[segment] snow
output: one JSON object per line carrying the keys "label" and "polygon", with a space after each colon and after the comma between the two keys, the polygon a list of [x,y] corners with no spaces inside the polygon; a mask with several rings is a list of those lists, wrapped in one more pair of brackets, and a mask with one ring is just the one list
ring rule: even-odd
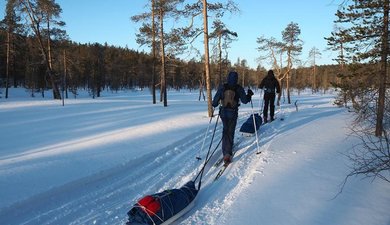
{"label": "snow", "polygon": [[[46,98],[37,97],[32,98],[22,89],[10,89],[10,99],[0,98],[0,224],[124,224],[127,219],[126,213],[141,196],[168,189],[177,188],[195,177],[201,168],[210,143],[216,117],[209,123],[206,101],[198,101],[198,91],[169,91],[168,96],[168,107],[152,104],[149,90],[138,90],[123,92],[103,92],[103,98],[92,99],[83,93],[76,98],[66,99],[64,107],[60,101],[50,100],[50,93],[46,93]],[[260,127],[258,136],[259,150],[254,137],[243,137],[236,131],[237,152],[232,163],[218,181],[213,181],[218,169],[211,166],[221,155],[220,145],[206,169],[195,207],[173,224],[223,224],[308,225],[317,224],[390,225],[390,185],[382,180],[372,180],[355,177],[350,179],[340,194],[341,185],[349,170],[349,162],[344,154],[359,140],[348,136],[352,113],[333,105],[334,94],[318,94],[302,93],[292,95],[293,101],[298,100],[298,112],[294,106],[284,103],[277,111],[278,120]],[[237,130],[252,112],[251,105],[241,105]],[[222,126],[219,121],[211,151],[215,148],[221,137]],[[260,104],[259,92],[256,92],[253,101],[256,112]],[[203,157],[201,161],[196,160],[196,156]]]}

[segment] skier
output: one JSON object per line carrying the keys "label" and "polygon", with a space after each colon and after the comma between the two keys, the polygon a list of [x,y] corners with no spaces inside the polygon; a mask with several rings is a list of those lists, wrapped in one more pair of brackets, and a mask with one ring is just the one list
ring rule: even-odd
{"label": "skier", "polygon": [[272,122],[274,119],[275,104],[274,103],[276,95],[275,92],[279,94],[280,92],[280,85],[277,79],[275,78],[273,70],[269,70],[267,75],[261,82],[259,86],[260,90],[264,88],[264,102],[263,117],[264,123],[267,123],[268,111],[268,107],[270,111],[270,118]]}
{"label": "skier", "polygon": [[233,71],[228,74],[227,83],[220,86],[215,95],[213,99],[212,105],[215,109],[220,103],[220,109],[219,114],[223,123],[222,144],[222,150],[224,162],[225,164],[229,164],[232,159],[232,149],[234,142],[234,136],[238,115],[238,107],[240,106],[239,101],[245,104],[251,101],[251,96],[253,95],[253,91],[249,89],[246,95],[244,88],[238,84],[238,73]]}

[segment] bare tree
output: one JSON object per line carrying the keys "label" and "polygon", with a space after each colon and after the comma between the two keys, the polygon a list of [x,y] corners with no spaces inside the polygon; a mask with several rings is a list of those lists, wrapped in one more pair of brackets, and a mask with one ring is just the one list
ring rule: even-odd
{"label": "bare tree", "polygon": [[[375,126],[376,121],[371,118],[365,118],[365,123],[355,122],[352,128],[352,135],[356,137],[362,141],[355,145],[352,149],[347,156],[352,163],[351,168],[351,172],[347,176],[346,180],[350,177],[358,175],[362,175],[369,178],[378,178],[386,181],[390,183],[390,132],[389,134],[385,128],[384,135],[380,137],[376,137],[372,135],[372,127]],[[387,107],[385,116],[389,121],[390,115],[390,109]],[[390,102],[388,98],[386,104],[390,108]]]}
{"label": "bare tree", "polygon": [[[290,79],[290,72],[293,66],[293,62],[297,60],[297,56],[301,53],[302,49],[302,42],[299,37],[301,31],[297,23],[290,22],[282,33],[282,41],[278,41],[275,37],[267,38],[261,36],[256,40],[259,45],[257,49],[258,49],[261,55],[258,60],[268,60],[272,63],[273,67],[276,77],[281,84],[283,84],[282,80],[286,80],[287,87],[288,103],[291,104],[290,93],[289,89],[290,87],[289,83]],[[287,63],[286,68],[283,67],[283,55],[285,54],[288,56],[286,57]],[[281,97],[281,92],[278,96],[277,106],[278,104],[279,106]]]}

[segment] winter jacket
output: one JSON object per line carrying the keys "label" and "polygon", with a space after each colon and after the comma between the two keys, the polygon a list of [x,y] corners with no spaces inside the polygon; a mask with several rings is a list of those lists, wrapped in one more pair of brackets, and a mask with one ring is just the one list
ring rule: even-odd
{"label": "winter jacket", "polygon": [[233,87],[235,91],[235,99],[237,103],[236,107],[234,108],[228,108],[221,106],[220,105],[220,109],[219,114],[222,119],[222,120],[227,119],[237,119],[238,115],[238,109],[240,100],[243,104],[246,104],[251,101],[251,95],[245,93],[245,91],[243,87],[238,84],[238,74],[235,72],[230,72],[228,76],[227,83],[224,83],[226,84],[220,86],[215,95],[213,99],[212,104],[213,108],[218,106],[220,102],[224,97],[225,88],[226,86]]}
{"label": "winter jacket", "polygon": [[[218,106],[221,99],[223,99],[224,96],[223,96],[225,89],[225,87],[226,85],[232,87],[236,90],[236,99],[238,103],[239,99],[242,103],[246,104],[251,101],[251,96],[246,94],[244,88],[240,86],[237,82],[238,82],[238,74],[235,72],[230,72],[228,76],[227,83],[224,84],[219,87],[213,99],[212,105],[213,107],[217,107]],[[235,110],[238,110],[238,106],[237,109]]]}
{"label": "winter jacket", "polygon": [[280,93],[280,85],[277,79],[276,79],[272,70],[269,70],[267,75],[262,81],[259,86],[260,89],[263,89],[264,87],[264,93],[275,93],[276,90],[276,93]]}

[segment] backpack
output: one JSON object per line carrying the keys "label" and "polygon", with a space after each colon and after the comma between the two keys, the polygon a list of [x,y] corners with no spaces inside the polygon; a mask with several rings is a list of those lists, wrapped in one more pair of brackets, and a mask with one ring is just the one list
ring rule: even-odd
{"label": "backpack", "polygon": [[226,84],[224,86],[223,98],[221,100],[222,106],[226,108],[237,108],[238,106],[238,99],[236,96],[236,92],[237,86],[233,86],[233,87]]}

